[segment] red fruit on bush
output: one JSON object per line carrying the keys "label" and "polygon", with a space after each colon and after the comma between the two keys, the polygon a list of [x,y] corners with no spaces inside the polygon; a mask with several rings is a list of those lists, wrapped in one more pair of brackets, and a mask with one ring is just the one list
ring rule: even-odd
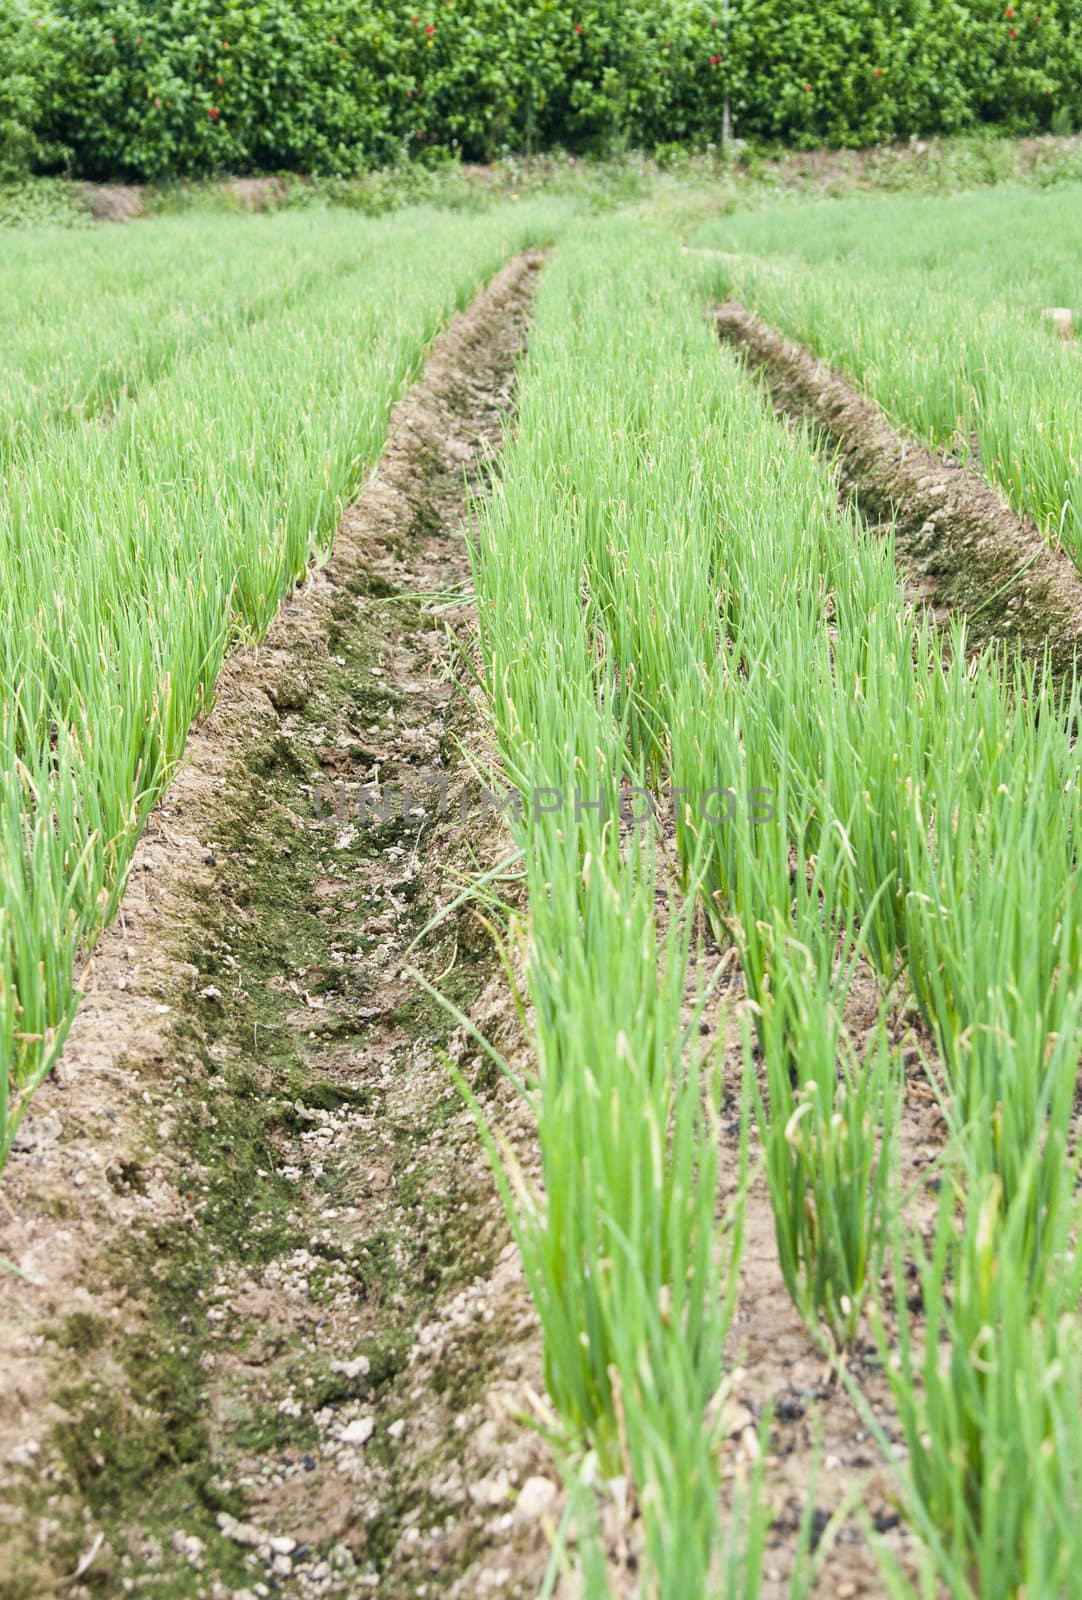
{"label": "red fruit on bush", "polygon": [[580,23],[575,25],[574,31],[578,34],[582,34],[583,30],[583,25]]}
{"label": "red fruit on bush", "polygon": [[219,113],[218,108],[214,106],[209,108],[208,114],[212,120],[217,120]]}
{"label": "red fruit on bush", "polygon": [[874,77],[879,78],[881,75],[881,69],[878,67],[876,67],[873,72]]}

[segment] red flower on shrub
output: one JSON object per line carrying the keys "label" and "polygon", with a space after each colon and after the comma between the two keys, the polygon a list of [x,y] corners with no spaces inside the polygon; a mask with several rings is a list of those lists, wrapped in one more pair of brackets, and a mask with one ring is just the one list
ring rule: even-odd
{"label": "red flower on shrub", "polygon": [[159,97],[155,97],[154,102],[155,109],[161,109],[161,101]]}
{"label": "red flower on shrub", "polygon": [[711,68],[716,68],[723,58],[719,56],[712,56],[709,63]]}
{"label": "red flower on shrub", "polygon": [[808,83],[803,84],[803,90],[806,94],[810,94],[812,91],[811,85]]}
{"label": "red flower on shrub", "polygon": [[877,67],[873,69],[873,77],[877,78],[881,77],[881,68]]}
{"label": "red flower on shrub", "polygon": [[216,80],[218,87],[223,86],[224,82],[223,76],[219,73]]}
{"label": "red flower on shrub", "polygon": [[1010,38],[1017,38],[1017,30],[1013,28],[1010,31]]}
{"label": "red flower on shrub", "polygon": [[583,25],[580,23],[575,25],[574,31],[578,34],[582,35],[583,29]]}
{"label": "red flower on shrub", "polygon": [[428,24],[425,29],[427,36],[432,36],[436,32],[436,28],[434,24]]}
{"label": "red flower on shrub", "polygon": [[419,16],[414,15],[411,19],[413,25],[419,25]]}
{"label": "red flower on shrub", "polygon": [[1015,14],[1013,6],[1007,6],[1005,13],[1006,18],[1012,18]]}
{"label": "red flower on shrub", "polygon": [[212,120],[217,120],[219,113],[217,106],[213,106],[208,109],[208,114]]}

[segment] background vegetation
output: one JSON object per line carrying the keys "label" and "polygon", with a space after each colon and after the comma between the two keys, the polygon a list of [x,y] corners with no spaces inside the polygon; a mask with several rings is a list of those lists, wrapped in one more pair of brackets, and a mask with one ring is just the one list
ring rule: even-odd
{"label": "background vegetation", "polygon": [[762,0],[648,0],[632,8],[617,0],[309,0],[49,0],[33,9],[23,0],[0,0],[0,178],[38,169],[96,179],[146,179],[259,171],[348,174],[408,156],[456,153],[469,160],[557,147],[594,152],[719,142],[726,94],[735,135],[762,141],[858,146],[917,135],[962,132],[993,123],[1015,133],[1070,130],[1082,121],[1082,13],[1067,0],[952,0],[837,0],[818,5]]}

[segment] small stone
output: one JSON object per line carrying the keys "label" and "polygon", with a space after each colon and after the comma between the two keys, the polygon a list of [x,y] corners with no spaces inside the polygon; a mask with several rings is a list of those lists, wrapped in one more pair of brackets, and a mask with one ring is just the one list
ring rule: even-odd
{"label": "small stone", "polygon": [[271,1550],[275,1555],[290,1556],[297,1549],[297,1541],[289,1536],[272,1537],[269,1542]]}
{"label": "small stone", "polygon": [[550,1480],[541,1476],[530,1476],[524,1483],[515,1506],[514,1519],[522,1524],[539,1520],[554,1504],[558,1491],[556,1485]]}
{"label": "small stone", "polygon": [[342,1443],[363,1445],[367,1443],[374,1431],[374,1421],[370,1418],[361,1418],[349,1423],[343,1431],[341,1437]]}
{"label": "small stone", "polygon": [[510,1497],[510,1484],[507,1474],[501,1470],[490,1477],[481,1479],[469,1486],[468,1495],[473,1503],[481,1507],[494,1507],[503,1503]]}
{"label": "small stone", "polygon": [[261,1543],[263,1534],[251,1524],[242,1522],[225,1512],[218,1514],[217,1522],[223,1536],[244,1547],[255,1548]]}
{"label": "small stone", "polygon": [[370,1362],[368,1357],[361,1356],[353,1360],[344,1362],[332,1362],[330,1368],[331,1372],[346,1377],[349,1381],[354,1381],[358,1378],[368,1376],[370,1372]]}
{"label": "small stone", "polygon": [[352,1553],[346,1545],[338,1544],[332,1548],[329,1559],[331,1567],[336,1571],[345,1572],[353,1570],[356,1564]]}
{"label": "small stone", "polygon": [[200,990],[200,996],[208,1001],[221,1002],[222,998],[222,993],[220,989],[213,985],[209,985]]}

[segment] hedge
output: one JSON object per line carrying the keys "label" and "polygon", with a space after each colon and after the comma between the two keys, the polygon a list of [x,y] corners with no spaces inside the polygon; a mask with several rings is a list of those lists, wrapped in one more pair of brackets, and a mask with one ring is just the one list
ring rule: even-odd
{"label": "hedge", "polygon": [[1082,124],[1082,9],[1077,0],[819,0],[642,0],[409,0],[402,6],[347,0],[61,0],[27,12],[23,0],[0,0],[0,176],[32,167],[99,179],[143,179],[281,170],[343,175],[409,155],[452,151],[469,160],[555,147],[586,151],[719,141],[726,93],[735,134],[756,140],[860,146],[895,138],[964,131],[992,122],[1015,134]]}

